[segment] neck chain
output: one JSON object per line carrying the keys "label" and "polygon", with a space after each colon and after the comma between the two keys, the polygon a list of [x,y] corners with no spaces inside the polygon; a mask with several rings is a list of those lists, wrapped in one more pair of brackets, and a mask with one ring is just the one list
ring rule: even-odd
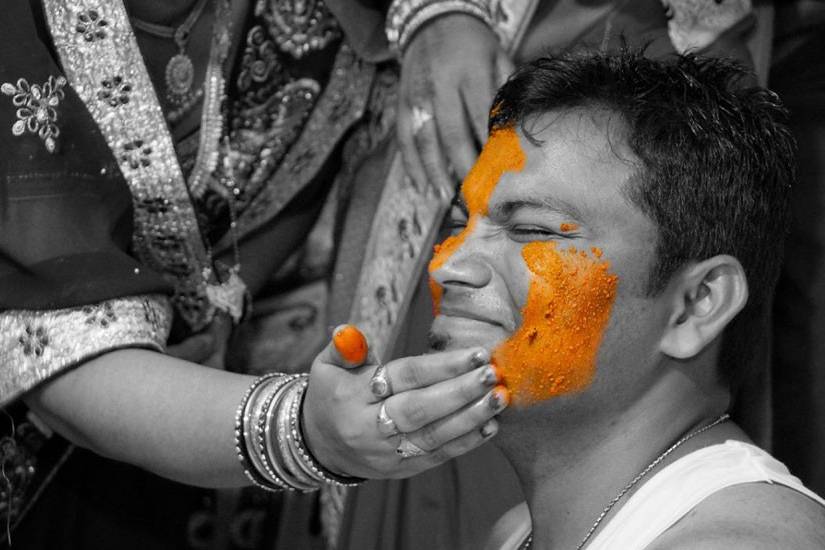
{"label": "neck chain", "polygon": [[194,65],[191,58],[185,53],[192,29],[203,13],[209,0],[197,0],[196,4],[181,25],[174,27],[161,25],[145,21],[131,16],[132,26],[146,33],[157,37],[174,40],[178,48],[178,53],[172,57],[167,64],[165,71],[166,95],[168,102],[176,108],[166,118],[171,122],[176,122],[203,97],[203,91],[201,87],[196,91],[191,90],[194,80]]}
{"label": "neck chain", "polygon": [[[237,215],[235,203],[242,193],[235,180],[228,137],[223,139],[225,154],[223,161],[225,175],[222,180],[227,192],[227,199],[230,221],[229,230],[232,240],[234,259],[234,265],[230,267],[227,276],[222,282],[207,285],[206,292],[208,299],[216,308],[225,312],[230,316],[235,324],[239,322],[248,303],[248,290],[240,276],[241,264],[239,241],[237,233]],[[205,280],[211,280],[213,267],[209,266],[204,269],[203,275]],[[207,255],[212,259],[212,250],[207,240]]]}
{"label": "neck chain", "polygon": [[[677,448],[692,438],[714,427],[730,418],[729,414],[725,413],[712,422],[685,435],[657,457],[649,464],[630,482],[608,503],[584,537],[581,542],[577,545],[576,550],[581,550],[588,542],[602,521],[617,503],[652,470]],[[519,549],[526,550],[532,547],[533,534],[531,532],[524,544]]]}

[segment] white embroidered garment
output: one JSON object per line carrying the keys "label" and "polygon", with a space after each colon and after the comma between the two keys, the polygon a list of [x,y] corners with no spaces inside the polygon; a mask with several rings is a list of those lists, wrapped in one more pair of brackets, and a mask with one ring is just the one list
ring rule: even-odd
{"label": "white embroidered garment", "polygon": [[738,441],[729,440],[724,443],[707,447],[693,452],[669,465],[644,483],[585,549],[590,550],[604,550],[620,548],[626,550],[642,550],[710,495],[729,487],[746,483],[763,482],[780,484],[800,492],[825,507],[825,500],[808,489],[783,464],[761,449],[753,445]]}

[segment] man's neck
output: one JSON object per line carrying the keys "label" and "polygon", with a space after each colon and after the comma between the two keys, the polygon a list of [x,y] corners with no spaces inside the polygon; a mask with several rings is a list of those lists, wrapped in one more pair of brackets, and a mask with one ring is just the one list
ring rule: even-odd
{"label": "man's neck", "polygon": [[[518,474],[531,512],[534,538],[533,549],[576,549],[604,509],[630,482],[662,453],[682,437],[711,422],[723,412],[724,406],[673,391],[672,387],[658,387],[624,413],[590,422],[575,421],[565,425],[549,422],[519,422],[520,427],[532,426],[516,433],[501,432],[498,443]],[[733,426],[725,427],[720,426],[690,439],[674,451],[646,477],[651,477],[664,466],[696,449],[732,438],[743,438],[744,434]],[[639,480],[599,523],[602,528],[620,507],[645,480]]]}

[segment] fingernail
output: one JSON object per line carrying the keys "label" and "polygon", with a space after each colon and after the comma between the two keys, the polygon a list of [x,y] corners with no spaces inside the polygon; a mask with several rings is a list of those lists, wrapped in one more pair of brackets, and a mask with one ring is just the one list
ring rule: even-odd
{"label": "fingernail", "polygon": [[498,386],[490,392],[489,402],[490,406],[495,412],[499,412],[505,408],[506,408],[510,400],[510,395],[508,390],[503,386]]}
{"label": "fingernail", "polygon": [[479,350],[472,355],[470,361],[473,366],[478,367],[484,365],[490,361],[489,357],[489,353],[485,350]]}
{"label": "fingernail", "polygon": [[496,435],[498,428],[498,424],[495,420],[491,419],[481,428],[481,435],[486,439]]}
{"label": "fingernail", "polygon": [[495,386],[498,382],[498,375],[496,370],[493,365],[487,365],[482,371],[481,381],[483,386],[490,387]]}

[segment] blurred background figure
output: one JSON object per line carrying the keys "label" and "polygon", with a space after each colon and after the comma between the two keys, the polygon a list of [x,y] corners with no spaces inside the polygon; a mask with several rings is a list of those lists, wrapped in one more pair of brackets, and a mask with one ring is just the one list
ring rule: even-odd
{"label": "blurred background figure", "polygon": [[792,195],[792,223],[786,246],[784,266],[775,298],[773,328],[773,453],[787,463],[789,468],[815,491],[825,492],[825,379],[825,340],[822,335],[825,324],[825,2],[808,0],[776,2],[775,33],[770,71],[770,87],[780,95],[791,113],[790,125],[798,141],[798,184]]}

